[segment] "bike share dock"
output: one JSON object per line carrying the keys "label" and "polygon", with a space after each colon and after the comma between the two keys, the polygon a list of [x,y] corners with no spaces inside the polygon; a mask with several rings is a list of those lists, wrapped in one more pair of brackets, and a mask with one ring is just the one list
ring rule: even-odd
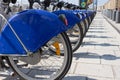
{"label": "bike share dock", "polygon": [[[101,13],[97,13],[97,14],[90,26],[90,27],[86,35],[80,48],[75,52],[73,56],[73,60],[71,68],[69,72],[63,80],[120,80],[120,61],[120,35],[105,19]],[[0,71],[0,80],[16,80],[16,77],[13,77],[9,76],[7,72],[4,72],[4,73]]]}

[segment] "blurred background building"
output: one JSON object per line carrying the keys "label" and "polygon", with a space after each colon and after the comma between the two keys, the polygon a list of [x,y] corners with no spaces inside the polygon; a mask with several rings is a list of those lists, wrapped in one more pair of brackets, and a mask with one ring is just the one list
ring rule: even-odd
{"label": "blurred background building", "polygon": [[108,0],[104,5],[100,6],[99,6],[98,10],[108,9],[115,10],[120,10],[120,0]]}
{"label": "blurred background building", "polygon": [[117,23],[120,23],[120,0],[108,0],[104,5],[100,6],[98,10],[102,11],[103,14],[109,18]]}

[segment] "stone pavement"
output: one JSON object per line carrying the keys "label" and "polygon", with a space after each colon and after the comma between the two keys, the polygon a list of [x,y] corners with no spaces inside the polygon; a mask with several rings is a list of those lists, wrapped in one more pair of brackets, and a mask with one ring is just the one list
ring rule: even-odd
{"label": "stone pavement", "polygon": [[[102,15],[103,14],[97,13],[96,17],[95,18],[90,27],[89,31],[87,33],[85,38],[84,39],[83,43],[79,49],[74,53],[73,62],[71,68],[69,72],[63,80],[120,80],[120,34],[106,21]],[[12,79],[7,73],[0,72],[0,80],[14,80],[16,79]]]}
{"label": "stone pavement", "polygon": [[105,20],[101,13],[98,13],[95,18],[91,25],[89,30],[86,35],[86,36],[82,45],[74,54],[73,61],[71,68],[68,74],[64,79],[65,80],[120,80],[120,34]]}
{"label": "stone pavement", "polygon": [[105,16],[104,16],[107,21],[120,33],[120,23],[117,23],[109,18]]}

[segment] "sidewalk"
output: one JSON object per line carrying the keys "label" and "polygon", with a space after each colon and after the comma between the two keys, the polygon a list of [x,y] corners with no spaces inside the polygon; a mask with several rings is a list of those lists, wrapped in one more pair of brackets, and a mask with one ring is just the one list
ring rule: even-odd
{"label": "sidewalk", "polygon": [[[83,43],[79,49],[74,53],[73,62],[71,68],[69,72],[63,80],[120,80],[120,34],[106,21],[102,15],[103,14],[98,13],[97,14],[93,22],[90,27],[89,31],[87,33],[85,38],[84,39]],[[15,80],[17,79],[13,79],[6,73],[0,72],[0,80]]]}
{"label": "sidewalk", "polygon": [[120,23],[117,23],[109,18],[105,16],[104,16],[107,21],[120,33]]}
{"label": "sidewalk", "polygon": [[95,18],[93,22],[90,27],[89,31],[87,32],[86,36],[82,45],[77,52],[74,53],[74,56],[72,66],[70,70],[68,75],[63,79],[66,80],[120,80],[120,34],[106,21],[102,15],[103,14],[98,13]]}

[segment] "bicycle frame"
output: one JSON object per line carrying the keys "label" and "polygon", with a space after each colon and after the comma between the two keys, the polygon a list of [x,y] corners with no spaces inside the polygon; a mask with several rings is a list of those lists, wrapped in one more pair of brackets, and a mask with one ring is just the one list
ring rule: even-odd
{"label": "bicycle frame", "polygon": [[[64,32],[66,30],[66,26],[59,20],[58,16],[55,15],[55,14],[47,12],[48,11],[38,10],[26,10],[24,11],[19,13],[15,15],[11,18],[9,19],[8,24],[7,24],[3,27],[1,32],[0,35],[0,55],[5,56],[3,55],[12,56],[26,56],[28,52],[29,53],[31,52],[33,53],[35,52],[43,46],[44,44],[55,36],[62,32]],[[11,28],[12,26],[12,30]]]}

